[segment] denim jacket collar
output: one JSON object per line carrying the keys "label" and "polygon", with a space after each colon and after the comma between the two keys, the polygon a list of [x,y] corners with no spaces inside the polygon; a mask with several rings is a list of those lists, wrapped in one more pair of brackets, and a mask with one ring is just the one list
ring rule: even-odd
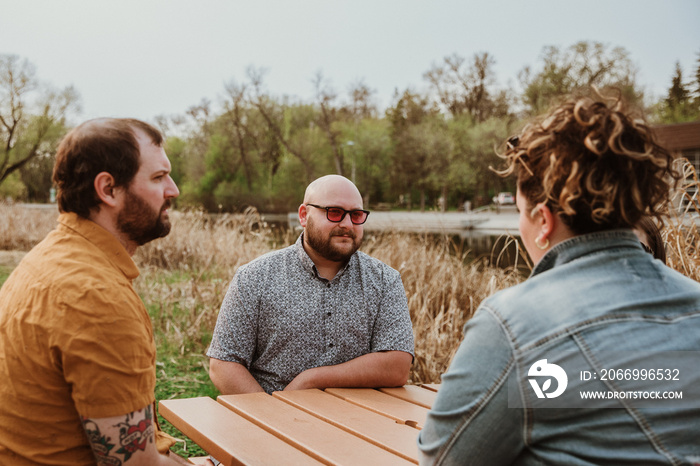
{"label": "denim jacket collar", "polygon": [[598,252],[609,249],[630,248],[642,249],[639,240],[632,230],[628,229],[618,229],[614,230],[607,230],[598,232],[575,236],[556,245],[546,253],[537,265],[532,270],[530,277],[534,276],[558,266],[571,262],[582,256]]}

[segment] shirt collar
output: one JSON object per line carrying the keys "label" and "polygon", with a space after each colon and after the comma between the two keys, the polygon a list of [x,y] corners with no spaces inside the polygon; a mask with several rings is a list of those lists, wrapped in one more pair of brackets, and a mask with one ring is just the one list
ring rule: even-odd
{"label": "shirt collar", "polygon": [[93,244],[106,255],[113,264],[130,280],[132,280],[139,276],[139,270],[133,260],[124,247],[115,236],[96,223],[88,219],[78,216],[75,212],[60,213],[58,220],[59,226],[71,230]]}
{"label": "shirt collar", "polygon": [[618,248],[636,248],[643,252],[639,240],[632,230],[628,229],[619,229],[617,230],[609,230],[586,234],[582,235],[578,235],[561,242],[548,251],[534,268],[530,276],[533,276],[546,271],[555,267],[572,261],[582,256],[608,249]]}

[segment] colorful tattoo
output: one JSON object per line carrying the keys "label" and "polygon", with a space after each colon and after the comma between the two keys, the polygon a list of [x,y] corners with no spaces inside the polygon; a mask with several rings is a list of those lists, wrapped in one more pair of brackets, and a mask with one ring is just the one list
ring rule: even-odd
{"label": "colorful tattoo", "polygon": [[102,435],[98,426],[92,421],[90,419],[82,418],[83,425],[90,443],[98,465],[103,465],[122,466],[122,461],[117,458],[109,456],[110,451],[115,447],[115,443],[110,443],[111,438]]}
{"label": "colorful tattoo", "polygon": [[[138,411],[127,415],[125,421],[115,425],[119,430],[119,446],[118,450],[112,450],[118,445],[108,436],[102,434],[98,425],[90,419],[82,417],[82,422],[98,464],[102,466],[121,466],[125,463],[138,451],[145,451],[147,444],[154,441],[154,428],[152,418],[152,409],[150,405],[142,411]],[[123,455],[123,460],[109,454]],[[137,417],[142,418],[137,421]]]}
{"label": "colorful tattoo", "polygon": [[154,437],[154,428],[152,424],[152,413],[151,408],[149,405],[145,410],[145,418],[140,420],[135,424],[129,424],[130,421],[134,421],[134,415],[127,415],[125,423],[120,423],[117,425],[120,430],[120,442],[121,448],[116,453],[124,454],[124,461],[128,461],[131,456],[137,451],[145,451],[147,443],[150,441],[152,442]]}

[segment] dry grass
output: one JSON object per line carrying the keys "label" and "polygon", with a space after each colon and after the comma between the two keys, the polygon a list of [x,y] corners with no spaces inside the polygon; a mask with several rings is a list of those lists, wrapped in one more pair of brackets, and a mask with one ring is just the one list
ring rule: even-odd
{"label": "dry grass", "polygon": [[[202,352],[206,349],[220,305],[231,278],[239,266],[266,252],[291,244],[297,236],[290,234],[280,241],[261,221],[254,211],[243,215],[218,217],[214,220],[202,213],[181,214],[173,219],[174,227],[167,240],[158,241],[140,249],[136,259],[142,269],[142,278],[136,286],[144,300],[157,307],[152,313],[160,317],[154,319],[155,330],[164,332],[171,344],[179,346],[181,354],[199,347]],[[416,358],[411,375],[412,382],[438,382],[441,373],[445,370],[461,339],[462,328],[481,300],[496,290],[517,283],[518,275],[512,271],[486,267],[484,263],[467,264],[464,257],[447,238],[441,244],[433,238],[422,238],[415,235],[389,233],[368,238],[363,247],[364,251],[399,270],[406,290],[416,339]],[[172,280],[172,274],[163,271],[177,269],[188,278],[182,280]]]}
{"label": "dry grass", "polygon": [[[209,343],[220,305],[231,278],[239,266],[266,252],[291,244],[297,238],[291,233],[281,239],[268,228],[253,210],[241,215],[212,216],[202,212],[173,213],[173,230],[167,238],[153,242],[140,249],[134,258],[143,272],[135,285],[151,313],[160,356],[174,363],[182,356],[194,361],[186,371],[196,371],[200,379],[206,370],[207,361],[203,355]],[[483,299],[499,289],[513,285],[523,278],[515,270],[490,267],[484,262],[472,262],[450,241],[398,233],[386,233],[367,238],[363,250],[400,271],[405,286],[416,339],[416,358],[411,374],[411,382],[439,382],[461,340],[463,327]],[[687,182],[677,196],[688,198],[687,209],[674,215],[662,231],[667,247],[669,266],[696,280],[700,280],[699,233],[696,221],[700,208],[697,198],[689,195],[699,185],[693,173],[688,172]],[[57,212],[0,204],[0,250],[27,251],[55,226]],[[179,396],[197,396],[197,393],[182,392]]]}
{"label": "dry grass", "polygon": [[422,237],[398,233],[390,233],[370,239],[363,248],[369,254],[392,266],[400,272],[406,290],[416,343],[416,357],[411,373],[411,382],[433,383],[440,381],[440,375],[445,371],[461,340],[463,326],[472,315],[482,300],[497,290],[517,283],[520,277],[513,269],[505,270],[488,266],[483,262],[469,262],[467,257],[448,239],[437,243],[434,237]]}
{"label": "dry grass", "polygon": [[698,222],[700,218],[700,204],[698,197],[700,189],[696,171],[690,163],[683,161],[683,182],[673,197],[673,205],[681,207],[672,211],[669,222],[661,232],[666,245],[667,259],[667,264],[674,269],[695,280],[700,282],[700,232],[698,228]]}
{"label": "dry grass", "polygon": [[58,216],[58,212],[57,208],[28,208],[11,204],[4,203],[0,200],[0,250],[9,251],[27,251],[44,238],[55,226],[55,222]]}

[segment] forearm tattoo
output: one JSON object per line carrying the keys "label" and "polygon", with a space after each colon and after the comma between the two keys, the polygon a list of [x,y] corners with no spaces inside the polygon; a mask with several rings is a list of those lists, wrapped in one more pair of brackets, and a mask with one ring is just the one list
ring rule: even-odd
{"label": "forearm tattoo", "polygon": [[144,409],[126,415],[125,421],[112,426],[119,428],[119,440],[114,440],[108,435],[103,434],[95,422],[87,418],[82,418],[83,425],[99,466],[119,466],[127,462],[137,451],[145,451],[147,444],[154,442],[154,428],[152,418],[152,408],[149,406]]}

